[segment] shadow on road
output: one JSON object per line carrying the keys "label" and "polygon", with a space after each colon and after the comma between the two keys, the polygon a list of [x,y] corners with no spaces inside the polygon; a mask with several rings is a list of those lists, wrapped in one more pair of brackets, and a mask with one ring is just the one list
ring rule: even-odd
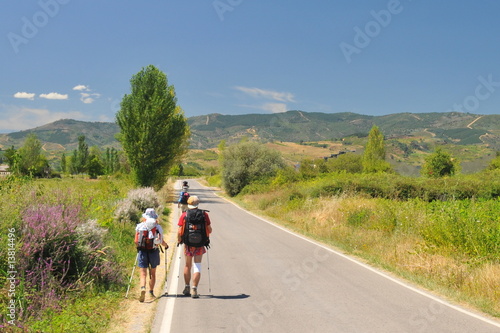
{"label": "shadow on road", "polygon": [[[240,295],[200,295],[199,299],[221,299],[225,300],[240,299],[244,299],[250,297],[250,295],[242,294],[238,294]],[[187,298],[185,299],[191,298],[190,296],[186,296],[182,294],[165,294],[161,296],[156,299],[163,298],[178,298],[182,299],[183,298]]]}

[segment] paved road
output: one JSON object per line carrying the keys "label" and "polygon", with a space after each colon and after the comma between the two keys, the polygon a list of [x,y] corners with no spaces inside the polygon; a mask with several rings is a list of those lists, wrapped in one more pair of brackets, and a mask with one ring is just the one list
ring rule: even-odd
{"label": "paved road", "polygon": [[[209,251],[210,279],[207,268],[207,255],[203,257],[202,277],[199,289],[201,296],[198,300],[180,296],[184,284],[182,274],[178,274],[178,252],[174,257],[169,276],[169,296],[161,299],[152,332],[368,332],[420,332],[487,333],[500,332],[500,323],[480,317],[423,292],[332,250],[281,229],[246,212],[217,196],[210,190],[190,180],[190,193],[199,196],[201,200],[200,208],[209,210],[213,225],[212,246]],[[175,286],[179,275],[179,285]]]}

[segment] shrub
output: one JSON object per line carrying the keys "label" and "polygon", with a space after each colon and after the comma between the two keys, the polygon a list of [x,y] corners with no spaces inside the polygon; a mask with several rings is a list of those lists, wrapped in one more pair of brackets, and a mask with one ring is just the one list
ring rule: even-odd
{"label": "shrub", "polygon": [[223,150],[222,169],[222,179],[223,187],[230,196],[235,196],[247,185],[255,181],[265,178],[273,177],[278,169],[284,167],[284,162],[280,154],[260,144],[253,142],[244,142],[237,145],[231,146]]}
{"label": "shrub", "polygon": [[141,188],[130,190],[126,198],[119,202],[115,211],[115,216],[118,221],[129,221],[138,223],[143,212],[147,208],[154,208],[158,211],[161,211],[159,202],[158,195],[152,187],[144,187],[146,188]]}
{"label": "shrub", "polygon": [[422,175],[433,178],[437,178],[447,176],[451,176],[458,173],[459,167],[459,163],[448,153],[444,151],[440,148],[437,148],[434,153],[430,155],[425,158],[425,162],[423,166],[421,171]]}

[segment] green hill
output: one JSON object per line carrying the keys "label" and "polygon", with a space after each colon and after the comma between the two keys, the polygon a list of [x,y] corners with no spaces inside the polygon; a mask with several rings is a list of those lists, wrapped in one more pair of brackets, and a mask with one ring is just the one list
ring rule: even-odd
{"label": "green hill", "polygon": [[[352,136],[363,137],[367,135],[373,125],[377,125],[388,139],[426,138],[439,143],[458,145],[483,145],[493,150],[500,150],[500,115],[489,115],[483,116],[467,113],[450,112],[446,113],[402,113],[379,116],[370,116],[351,113],[327,113],[296,111],[289,111],[284,113],[233,115],[212,114],[187,118],[192,132],[190,147],[200,149],[215,148],[223,139],[229,144],[239,141],[243,137],[268,142],[276,141],[299,142],[332,141]],[[35,133],[42,142],[46,151],[72,150],[76,148],[78,135],[85,135],[88,146],[111,147],[120,148],[120,144],[115,137],[119,130],[115,123],[103,122],[87,122],[68,119],[64,119],[28,130],[0,135],[0,148],[6,149],[12,146],[16,148],[20,147],[29,133]]]}

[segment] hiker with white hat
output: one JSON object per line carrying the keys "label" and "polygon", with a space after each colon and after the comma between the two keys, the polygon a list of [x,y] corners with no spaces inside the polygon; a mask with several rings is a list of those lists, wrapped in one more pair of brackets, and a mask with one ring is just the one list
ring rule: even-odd
{"label": "hiker with white hat", "polygon": [[149,294],[152,298],[156,298],[154,294],[154,288],[156,280],[156,268],[160,263],[160,251],[159,246],[162,245],[168,250],[168,244],[164,241],[162,228],[158,222],[158,216],[153,208],[147,208],[145,212],[142,216],[141,223],[137,224],[136,229],[135,242],[138,253],[137,257],[140,270],[140,279],[141,293],[139,299],[140,302],[145,302],[147,271],[149,267]]}

